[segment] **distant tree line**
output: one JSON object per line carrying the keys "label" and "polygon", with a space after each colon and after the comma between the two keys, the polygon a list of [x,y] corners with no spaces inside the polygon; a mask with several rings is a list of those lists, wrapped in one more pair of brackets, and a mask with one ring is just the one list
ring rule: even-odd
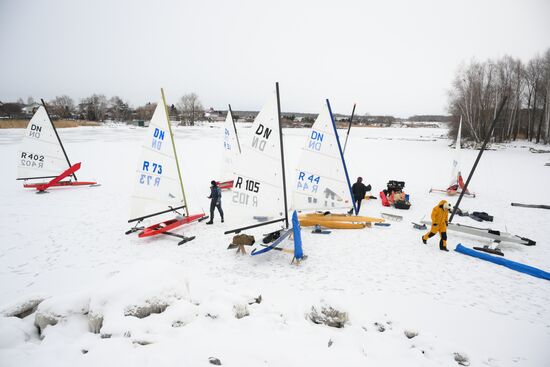
{"label": "distant tree line", "polygon": [[408,118],[407,121],[416,122],[452,122],[453,120],[453,116],[437,115],[415,115]]}
{"label": "distant tree line", "polygon": [[496,60],[488,60],[483,62],[473,61],[458,70],[449,93],[449,111],[454,117],[455,124],[450,133],[455,136],[459,119],[462,115],[463,123],[462,135],[478,143],[484,140],[490,125],[504,96],[508,97],[496,126],[493,137],[495,142],[502,142],[523,139],[537,142],[550,143],[550,48],[542,56],[538,55],[525,63],[508,55]]}
{"label": "distant tree line", "polygon": [[[149,103],[135,108],[118,96],[114,96],[109,99],[103,94],[93,94],[88,97],[82,98],[78,104],[70,97],[66,95],[58,96],[51,100],[45,101],[49,112],[52,118],[84,120],[103,122],[108,120],[115,121],[150,120],[156,107],[156,103]],[[204,117],[204,108],[195,92],[181,96],[177,103],[169,106],[169,112],[171,119],[180,121],[181,125],[192,125]],[[9,103],[0,103],[0,116],[11,118],[29,118],[38,106],[32,97],[28,97],[26,104],[21,97],[17,102]],[[34,106],[34,110],[28,110]]]}

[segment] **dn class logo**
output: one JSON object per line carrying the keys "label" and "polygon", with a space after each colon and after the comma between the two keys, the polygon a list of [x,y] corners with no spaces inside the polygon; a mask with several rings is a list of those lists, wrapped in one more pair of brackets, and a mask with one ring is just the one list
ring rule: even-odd
{"label": "dn class logo", "polygon": [[38,126],[33,123],[30,128],[29,135],[29,137],[31,137],[39,139],[41,134],[42,127]]}
{"label": "dn class logo", "polygon": [[311,133],[309,142],[308,143],[308,148],[312,150],[320,151],[324,137],[324,134],[318,132],[313,130]]}
{"label": "dn class logo", "polygon": [[266,146],[268,140],[272,132],[272,129],[266,127],[262,124],[259,124],[259,125],[255,132],[255,136],[253,137],[252,146],[252,147],[257,149],[263,152]]}
{"label": "dn class logo", "polygon": [[163,141],[165,136],[165,132],[161,129],[155,128],[151,145],[152,148],[159,151],[161,150]]}

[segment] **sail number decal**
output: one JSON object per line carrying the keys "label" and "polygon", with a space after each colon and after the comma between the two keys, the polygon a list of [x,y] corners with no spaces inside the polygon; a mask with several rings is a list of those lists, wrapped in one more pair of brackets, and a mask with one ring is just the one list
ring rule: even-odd
{"label": "sail number decal", "polygon": [[140,174],[139,179],[140,184],[158,186],[160,186],[161,176],[163,172],[162,165],[152,162],[147,161],[143,161],[142,169],[142,173]]}
{"label": "sail number decal", "polygon": [[310,175],[306,177],[306,173],[301,171],[300,171],[298,175],[297,185],[296,189],[299,190],[303,191],[307,191],[311,193],[316,193],[318,189],[318,186],[320,182],[320,176],[316,175]]}
{"label": "sail number decal", "polygon": [[[238,177],[235,184],[232,199],[233,203],[244,205],[251,205],[254,207],[258,207],[258,198],[256,194],[260,191],[260,182],[252,180],[245,180],[244,181],[242,177]],[[243,191],[239,191],[236,189],[245,190]]]}
{"label": "sail number decal", "polygon": [[31,153],[21,152],[21,165],[25,167],[42,168],[43,168],[44,156],[42,155],[35,154]]}
{"label": "sail number decal", "polygon": [[153,149],[160,151],[161,150],[163,141],[165,137],[165,131],[162,130],[156,127],[153,133],[153,137],[151,145]]}
{"label": "sail number decal", "polygon": [[30,126],[29,137],[40,139],[41,132],[42,128],[41,126],[35,125],[34,123]]}
{"label": "sail number decal", "polygon": [[263,124],[259,124],[259,125],[255,132],[255,136],[253,136],[252,144],[252,148],[258,149],[258,150],[262,152],[264,151],[271,134],[273,130],[264,126]]}
{"label": "sail number decal", "polygon": [[324,138],[324,134],[321,133],[314,130],[312,130],[309,139],[307,146],[310,150],[320,151],[322,146],[322,143]]}
{"label": "sail number decal", "polygon": [[230,133],[228,129],[226,128],[225,127],[224,138],[224,149],[229,150],[231,150],[230,137]]}

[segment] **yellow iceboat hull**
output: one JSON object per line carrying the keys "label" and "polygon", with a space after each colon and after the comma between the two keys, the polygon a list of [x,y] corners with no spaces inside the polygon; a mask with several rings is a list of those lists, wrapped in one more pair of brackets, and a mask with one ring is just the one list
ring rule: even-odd
{"label": "yellow iceboat hull", "polygon": [[300,225],[305,227],[319,225],[326,228],[337,229],[361,229],[366,227],[368,225],[365,223],[354,223],[342,221],[326,220],[322,217],[299,217]]}
{"label": "yellow iceboat hull", "polygon": [[343,222],[352,222],[375,223],[382,223],[386,221],[381,218],[370,217],[364,216],[355,216],[344,214],[333,214],[323,215],[323,213],[306,213],[308,214],[303,214],[298,217],[301,218],[321,218],[324,220]]}

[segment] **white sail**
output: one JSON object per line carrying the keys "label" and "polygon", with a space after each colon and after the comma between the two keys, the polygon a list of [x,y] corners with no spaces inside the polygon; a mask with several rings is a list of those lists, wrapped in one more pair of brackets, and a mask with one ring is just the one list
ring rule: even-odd
{"label": "white sail", "polygon": [[458,184],[458,179],[460,172],[460,162],[461,138],[461,134],[462,116],[461,116],[455,147],[454,157],[453,158],[451,174],[450,181],[450,186]]}
{"label": "white sail", "polygon": [[242,152],[238,158],[235,168],[234,183],[229,202],[230,217],[235,218],[231,223],[245,226],[256,224],[262,221],[276,220],[285,217],[284,195],[281,156],[280,133],[279,129],[277,96],[275,93],[255,119],[250,131],[252,135],[240,140]]}
{"label": "white sail", "polygon": [[40,106],[31,119],[28,125],[20,147],[18,159],[18,179],[47,178],[52,178],[57,176],[67,169],[69,165],[64,155],[62,147],[57,137],[50,119],[44,106]]}
{"label": "white sail", "polygon": [[223,128],[224,132],[223,143],[223,155],[221,179],[222,182],[232,180],[234,175],[234,169],[237,159],[240,154],[240,148],[234,124],[233,117],[229,109],[227,115]]}
{"label": "white sail", "polygon": [[[163,99],[157,105],[148,128],[144,142],[142,146],[141,153],[134,179],[134,189],[131,199],[131,206],[130,219],[133,219],[178,207],[184,205],[184,195],[176,160],[166,108]],[[171,213],[171,217],[175,216]]]}
{"label": "white sail", "polygon": [[353,206],[348,177],[345,168],[341,148],[338,143],[338,137],[329,106],[327,101],[308,134],[305,144],[302,150],[300,159],[295,172],[295,182],[292,192],[293,208],[297,210],[317,210],[348,209]]}

